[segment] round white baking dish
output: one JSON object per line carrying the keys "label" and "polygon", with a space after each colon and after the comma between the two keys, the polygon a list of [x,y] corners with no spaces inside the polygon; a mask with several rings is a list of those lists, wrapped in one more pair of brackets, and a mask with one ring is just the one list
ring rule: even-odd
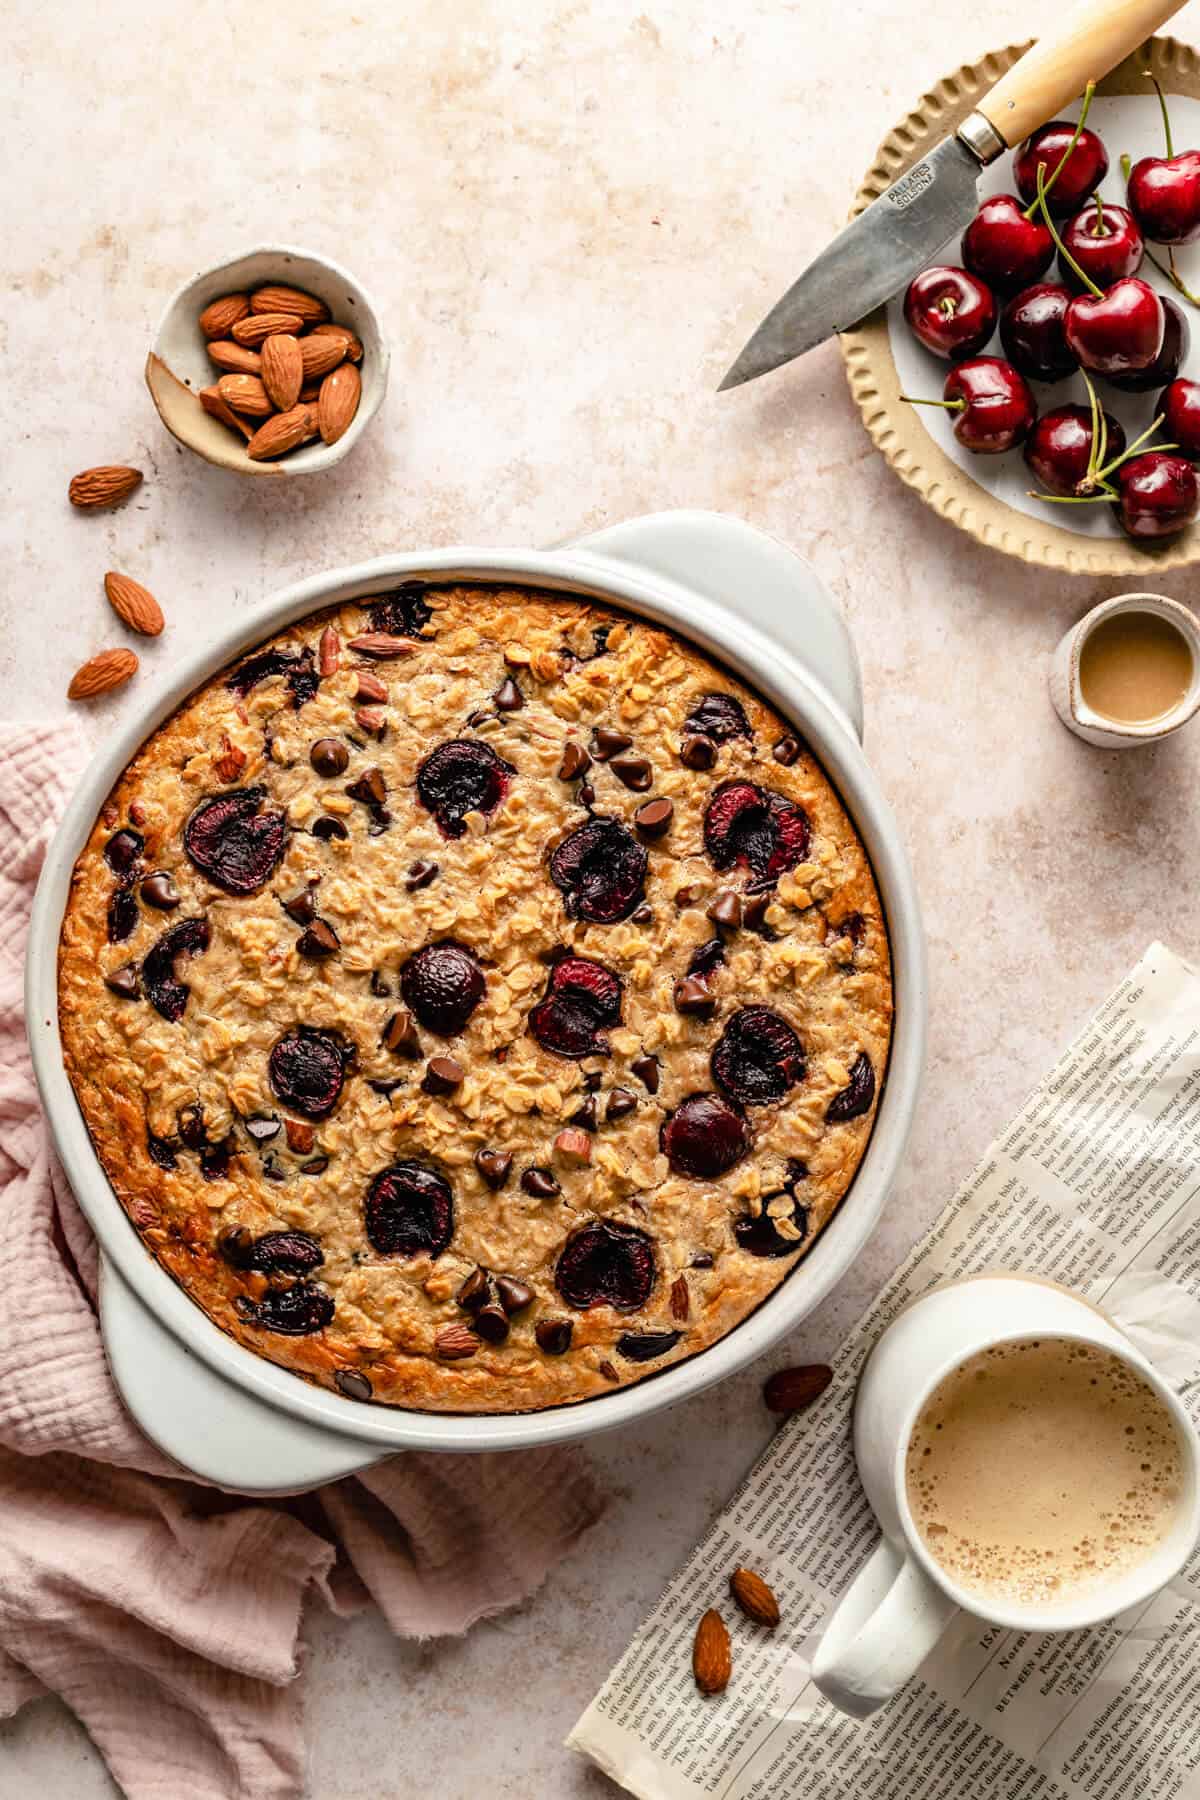
{"label": "round white baking dish", "polygon": [[[148,1434],[185,1467],[223,1486],[260,1493],[294,1490],[345,1474],[396,1450],[489,1451],[562,1443],[625,1424],[694,1394],[750,1363],[802,1320],[841,1277],[873,1230],[900,1163],[914,1109],[924,1056],[926,992],[923,940],[912,870],[892,816],[860,745],[861,703],[856,656],[839,612],[813,572],[781,544],[723,515],[680,511],[634,521],[547,552],[456,548],[398,554],[307,578],[280,592],[185,663],[95,759],[71,801],[45,863],[34,906],[26,978],[28,1026],[35,1071],[59,1155],[102,1250],[101,1315],[109,1361],[128,1406]],[[92,1147],[63,1065],[56,1000],[57,945],[73,864],[113,783],[146,737],[196,687],[255,643],[321,607],[418,577],[521,583],[593,596],[669,626],[719,658],[767,697],[806,737],[837,787],[870,853],[888,920],[894,969],[896,1016],[890,1062],[873,1134],[851,1190],[811,1252],[753,1315],[707,1351],[634,1386],[571,1407],[498,1417],[436,1414],[357,1404],[253,1355],[220,1331],[151,1258],[118,1203]]]}

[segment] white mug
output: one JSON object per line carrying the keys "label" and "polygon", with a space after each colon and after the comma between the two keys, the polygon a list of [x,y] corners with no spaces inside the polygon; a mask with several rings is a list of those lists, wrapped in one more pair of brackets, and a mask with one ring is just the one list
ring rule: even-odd
{"label": "white mug", "polygon": [[[960,1609],[1005,1629],[1064,1632],[1094,1625],[1151,1596],[1178,1572],[1200,1537],[1200,1440],[1173,1391],[1113,1323],[1077,1295],[1034,1278],[1000,1274],[970,1278],[932,1291],[906,1309],[881,1336],[864,1367],[855,1404],[853,1445],[864,1490],[882,1529],[882,1540],[840,1601],[820,1641],[811,1670],[816,1686],[837,1708],[855,1718],[865,1718],[894,1695],[917,1670]],[[1184,1490],[1173,1527],[1145,1558],[1070,1604],[1047,1608],[995,1601],[960,1587],[929,1555],[912,1517],[907,1499],[906,1458],[909,1440],[926,1401],[955,1367],[988,1348],[1033,1337],[1075,1340],[1116,1354],[1139,1374],[1167,1408],[1178,1430],[1184,1467]]]}

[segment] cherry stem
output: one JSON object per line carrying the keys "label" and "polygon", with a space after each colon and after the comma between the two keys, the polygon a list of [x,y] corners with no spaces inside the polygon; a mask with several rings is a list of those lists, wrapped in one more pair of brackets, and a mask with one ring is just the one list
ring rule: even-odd
{"label": "cherry stem", "polygon": [[1150,71],[1145,71],[1145,78],[1150,80],[1154,85],[1158,98],[1162,115],[1165,137],[1167,158],[1171,158],[1173,154],[1173,147],[1171,130],[1168,111],[1163,90],[1159,81]]}
{"label": "cherry stem", "polygon": [[1172,284],[1181,295],[1193,306],[1200,307],[1200,297],[1191,291],[1181,277],[1176,266],[1173,248],[1169,250],[1169,265],[1164,265],[1147,246],[1146,253],[1152,263]]}
{"label": "cherry stem", "polygon": [[[1107,465],[1099,468],[1096,473],[1096,479],[1103,480],[1133,456],[1139,448],[1163,422],[1164,414],[1158,414],[1139,436],[1129,444],[1124,452]],[[1165,451],[1178,447],[1171,444],[1153,445],[1152,449]]]}
{"label": "cherry stem", "polygon": [[949,410],[960,411],[964,409],[967,403],[964,399],[947,400],[915,397],[902,394],[898,398],[903,402],[916,405],[933,406]]}
{"label": "cherry stem", "polygon": [[1111,234],[1105,223],[1103,202],[1098,189],[1094,196],[1096,212],[1096,220],[1091,234],[1094,238],[1103,237]]}
{"label": "cherry stem", "polygon": [[[1050,192],[1075,148],[1083,130],[1095,89],[1095,81],[1089,81],[1084,92],[1079,120],[1068,145],[1045,186],[1044,193]],[[1040,206],[1044,216],[1049,224],[1040,180],[1044,172],[1044,165],[1038,164],[1039,189],[1038,196],[1025,211],[1024,217],[1030,221]]]}
{"label": "cherry stem", "polygon": [[[1047,208],[1043,205],[1043,217],[1060,256],[1072,270],[1084,286],[1097,298],[1102,297],[1102,290],[1084,271],[1066,249]],[[1039,164],[1037,172],[1039,202],[1043,202],[1047,189],[1044,177],[1044,167]]]}

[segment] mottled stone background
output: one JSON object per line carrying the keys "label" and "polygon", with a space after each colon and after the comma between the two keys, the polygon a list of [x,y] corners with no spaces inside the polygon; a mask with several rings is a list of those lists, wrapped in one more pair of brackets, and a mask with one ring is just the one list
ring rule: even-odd
{"label": "mottled stone background", "polygon": [[[293,0],[283,8],[46,0],[33,15],[9,2],[4,69],[8,294],[1,312],[5,595],[0,670],[7,706],[24,717],[59,713],[73,667],[114,635],[100,583],[106,567],[125,568],[160,595],[170,628],[146,654],[143,682],[285,580],[392,548],[445,543],[542,544],[646,510],[696,505],[739,512],[809,556],[846,608],[864,661],[869,750],[908,839],[924,899],[933,977],[928,1079],[906,1169],[880,1231],[840,1289],[772,1363],[825,1354],[1074,1028],[1155,935],[1196,953],[1200,845],[1195,823],[1200,727],[1158,750],[1105,755],[1066,735],[1046,700],[1046,658],[1066,625],[1119,586],[1040,574],[979,548],[925,511],[868,446],[831,344],[777,378],[717,399],[714,384],[760,315],[837,226],[881,136],[937,75],[1037,26],[1033,1],[757,0],[404,0]],[[558,1746],[666,1577],[768,1436],[758,1369],[662,1419],[598,1442],[591,1453],[615,1495],[609,1516],[582,1552],[527,1609],[447,1646],[399,1646],[375,1620],[312,1619],[306,1685],[316,1800],[606,1797],[616,1790]],[[219,474],[179,450],[158,424],[140,379],[151,328],[168,293],[195,269],[264,238],[310,244],[349,264],[380,299],[395,358],[387,406],[357,451],[326,478],[275,486]],[[45,1701],[0,1730],[0,1790],[88,1800],[114,1793],[96,1753],[66,1711]],[[64,499],[72,471],[112,459],[142,465],[148,478],[135,503],[110,516],[76,516]],[[136,686],[88,715],[98,739],[139,699]],[[1176,573],[1162,585],[1189,601],[1197,582]]]}

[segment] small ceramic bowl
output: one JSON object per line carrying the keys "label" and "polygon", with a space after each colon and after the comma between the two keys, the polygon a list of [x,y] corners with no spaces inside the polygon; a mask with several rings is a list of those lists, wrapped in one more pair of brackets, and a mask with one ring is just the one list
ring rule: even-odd
{"label": "small ceramic bowl", "polygon": [[[387,387],[389,352],[374,303],[358,282],[342,266],[313,252],[282,245],[266,244],[194,276],[174,293],[163,312],[145,368],[145,379],[161,419],[177,440],[212,464],[244,475],[280,478],[315,473],[340,461],[356,444],[381,405]],[[235,432],[204,411],[196,391],[214,384],[222,373],[210,361],[197,319],[207,304],[225,294],[249,291],[273,282],[306,290],[325,302],[334,322],[351,327],[363,344],[361,399],[354,421],[332,446],[316,440],[274,460],[253,462]]]}
{"label": "small ceramic bowl", "polygon": [[[1157,743],[1189,722],[1200,709],[1200,627],[1192,610],[1163,595],[1139,592],[1116,596],[1093,607],[1062,639],[1054,652],[1049,679],[1051,700],[1063,724],[1087,743],[1107,749],[1125,749]],[[1114,614],[1144,613],[1154,615],[1174,626],[1192,653],[1192,676],[1186,693],[1171,710],[1147,721],[1120,722],[1089,707],[1081,689],[1080,670],[1084,645],[1096,626]]]}

